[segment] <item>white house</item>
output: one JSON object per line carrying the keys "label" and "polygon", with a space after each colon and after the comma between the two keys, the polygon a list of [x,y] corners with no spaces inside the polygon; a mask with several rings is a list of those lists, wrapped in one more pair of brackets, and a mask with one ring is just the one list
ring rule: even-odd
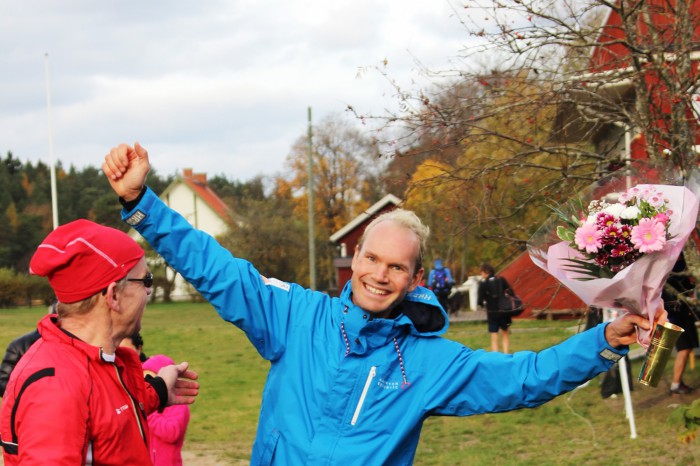
{"label": "white house", "polygon": [[[226,234],[229,230],[229,223],[233,217],[230,209],[218,196],[207,183],[206,174],[193,172],[192,168],[186,168],[163,192],[160,197],[167,205],[182,215],[196,228],[216,237]],[[175,278],[175,285],[170,297],[174,300],[186,300],[191,298],[196,291],[178,274]],[[131,230],[130,235],[136,239],[142,238],[135,230]],[[168,279],[172,278],[173,269],[167,269]],[[182,251],[184,255],[189,251]]]}

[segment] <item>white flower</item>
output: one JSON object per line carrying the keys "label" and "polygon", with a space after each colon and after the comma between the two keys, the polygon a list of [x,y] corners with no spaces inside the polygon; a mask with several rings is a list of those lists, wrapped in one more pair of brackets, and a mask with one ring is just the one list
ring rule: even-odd
{"label": "white flower", "polygon": [[623,204],[615,203],[616,204],[611,204],[605,207],[602,211],[606,213],[614,216],[618,218],[620,218],[621,213],[625,210],[625,206]]}
{"label": "white flower", "polygon": [[588,209],[589,215],[594,215],[601,211],[603,211],[608,205],[608,203],[602,200],[594,200],[589,203]]}
{"label": "white flower", "polygon": [[640,209],[636,206],[629,206],[631,207],[626,207],[620,214],[620,218],[629,220],[638,218],[638,217],[641,213]]}

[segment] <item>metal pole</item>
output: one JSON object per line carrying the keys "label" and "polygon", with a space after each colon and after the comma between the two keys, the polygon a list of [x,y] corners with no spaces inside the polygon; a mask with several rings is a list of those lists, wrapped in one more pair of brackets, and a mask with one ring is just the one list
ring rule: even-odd
{"label": "metal pole", "polygon": [[48,139],[49,145],[50,167],[51,193],[52,204],[53,224],[53,229],[58,228],[58,216],[57,199],[56,178],[53,147],[52,127],[51,104],[49,70],[48,53],[45,53],[45,72],[47,104],[48,128]]}
{"label": "metal pole", "polygon": [[310,289],[316,290],[316,267],[314,231],[314,198],[313,165],[312,127],[312,112],[311,107],[308,107],[308,218],[308,228],[310,280]]}
{"label": "metal pole", "polygon": [[[637,437],[636,425],[631,397],[630,382],[627,371],[627,360],[623,357],[618,362],[618,368],[624,400],[625,413],[629,423],[630,433],[630,439],[636,439]],[[616,309],[605,308],[604,313],[604,322],[610,322],[614,320],[618,317],[619,313]]]}
{"label": "metal pole", "polygon": [[627,362],[624,356],[618,361],[620,377],[624,400],[626,416],[628,419],[630,430],[630,439],[636,439],[637,437],[636,426],[631,398],[630,387],[630,383],[627,371]]}

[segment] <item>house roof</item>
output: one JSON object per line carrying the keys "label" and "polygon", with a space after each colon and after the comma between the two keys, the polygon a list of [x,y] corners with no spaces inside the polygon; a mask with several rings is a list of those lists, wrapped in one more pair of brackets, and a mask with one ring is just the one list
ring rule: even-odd
{"label": "house roof", "polygon": [[332,235],[330,236],[330,240],[332,243],[336,243],[345,236],[385,207],[390,204],[397,206],[401,203],[401,200],[397,197],[391,194],[388,194],[363,212],[354,219]]}
{"label": "house roof", "polygon": [[226,204],[211,188],[208,184],[205,173],[194,173],[191,168],[183,169],[182,177],[179,177],[165,189],[161,196],[164,197],[178,185],[183,183],[208,205],[212,210],[224,220],[229,221],[232,219],[232,213],[230,208]]}

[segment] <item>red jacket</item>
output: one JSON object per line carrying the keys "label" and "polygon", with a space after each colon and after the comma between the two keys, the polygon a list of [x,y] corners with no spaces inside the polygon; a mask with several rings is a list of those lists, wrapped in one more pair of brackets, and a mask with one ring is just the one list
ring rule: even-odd
{"label": "red jacket", "polygon": [[147,465],[151,464],[147,441],[148,435],[147,414],[158,409],[159,398],[155,390],[144,381],[141,364],[135,352],[125,348],[118,348],[113,362],[97,348],[69,335],[56,326],[56,316],[48,315],[39,322],[38,329],[42,336],[25,354],[13,371],[3,399],[0,420],[0,440],[4,449],[4,466],[23,465]]}

